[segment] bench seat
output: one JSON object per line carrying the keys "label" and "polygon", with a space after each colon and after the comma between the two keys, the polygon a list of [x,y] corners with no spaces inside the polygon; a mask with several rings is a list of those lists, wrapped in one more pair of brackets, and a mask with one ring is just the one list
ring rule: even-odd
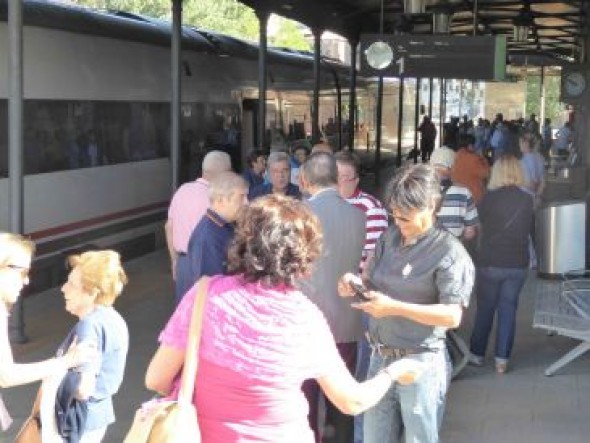
{"label": "bench seat", "polygon": [[590,349],[590,280],[584,270],[583,274],[578,273],[564,275],[563,280],[553,281],[539,281],[536,295],[533,327],[545,329],[553,333],[583,341],[545,370],[545,375],[550,376],[563,367]]}

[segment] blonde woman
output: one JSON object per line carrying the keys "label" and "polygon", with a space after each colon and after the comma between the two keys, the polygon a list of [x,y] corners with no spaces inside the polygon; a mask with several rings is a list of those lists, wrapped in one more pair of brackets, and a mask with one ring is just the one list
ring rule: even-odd
{"label": "blonde woman", "polygon": [[97,443],[102,441],[108,426],[115,421],[112,397],[118,390],[123,378],[128,349],[129,337],[127,325],[121,315],[113,308],[113,304],[122,291],[128,279],[122,267],[119,254],[109,250],[87,252],[69,257],[69,263],[72,268],[67,281],[62,287],[66,310],[79,319],[64,342],[60,350],[66,349],[74,336],[83,341],[89,340],[97,344],[99,358],[80,368],[77,388],[73,394],[77,400],[85,401],[87,408],[85,424],[79,432],[81,436],[80,443]]}
{"label": "blonde woman", "polygon": [[497,322],[495,350],[495,363],[497,373],[504,373],[511,355],[515,333],[516,314],[519,295],[526,279],[529,262],[529,242],[533,213],[533,197],[523,189],[524,179],[522,168],[518,159],[510,154],[501,157],[494,163],[488,189],[478,209],[482,229],[480,248],[476,263],[477,281],[477,311],[471,339],[471,363],[482,366],[495,315]]}
{"label": "blonde woman", "polygon": [[[11,306],[18,300],[22,290],[29,282],[29,273],[35,248],[34,243],[18,234],[0,232],[0,387],[10,387],[35,382],[86,362],[96,355],[92,342],[79,345],[74,344],[69,347],[63,356],[35,363],[19,364],[14,362],[8,336],[8,330],[7,319],[9,315]],[[3,428],[7,427],[10,421],[5,412],[3,423]],[[0,415],[4,409],[0,398]],[[77,341],[74,336],[72,342]]]}

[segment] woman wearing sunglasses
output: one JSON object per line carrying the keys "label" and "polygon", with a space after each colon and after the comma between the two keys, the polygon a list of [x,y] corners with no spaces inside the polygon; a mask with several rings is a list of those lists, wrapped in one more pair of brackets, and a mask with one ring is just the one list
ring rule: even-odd
{"label": "woman wearing sunglasses", "polygon": [[[9,387],[31,383],[56,374],[89,361],[96,353],[93,344],[83,344],[77,345],[75,341],[63,356],[34,363],[19,364],[14,362],[8,335],[8,318],[11,308],[17,301],[23,289],[29,282],[29,272],[35,247],[33,242],[17,234],[0,232],[0,388]],[[5,428],[10,423],[8,417],[4,422]],[[3,405],[0,398],[0,412],[4,410]]]}

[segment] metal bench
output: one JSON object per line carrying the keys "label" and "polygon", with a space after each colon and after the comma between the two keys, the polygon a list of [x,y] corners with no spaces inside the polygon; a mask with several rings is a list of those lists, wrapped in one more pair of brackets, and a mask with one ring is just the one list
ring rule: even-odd
{"label": "metal bench", "polygon": [[590,349],[590,270],[566,272],[559,281],[545,281],[540,284],[536,296],[535,309],[533,323],[533,327],[545,329],[553,333],[583,341],[559,359],[545,370],[545,375],[550,376],[563,367]]}

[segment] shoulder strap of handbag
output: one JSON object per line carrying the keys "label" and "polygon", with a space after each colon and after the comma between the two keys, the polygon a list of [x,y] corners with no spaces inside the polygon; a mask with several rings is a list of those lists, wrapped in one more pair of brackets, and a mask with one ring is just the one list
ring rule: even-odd
{"label": "shoulder strap of handbag", "polygon": [[498,236],[499,236],[508,230],[508,229],[515,221],[522,212],[523,210],[523,206],[520,206],[507,222],[504,224],[500,230],[496,232],[487,239],[486,242],[488,245],[491,241],[492,240],[496,240]]}
{"label": "shoulder strap of handbag", "polygon": [[198,357],[202,328],[204,307],[206,300],[210,278],[205,276],[199,280],[197,287],[197,292],[195,299],[189,330],[187,347],[185,354],[185,362],[183,367],[178,398],[178,402],[183,402],[189,405],[192,401],[198,365]]}

